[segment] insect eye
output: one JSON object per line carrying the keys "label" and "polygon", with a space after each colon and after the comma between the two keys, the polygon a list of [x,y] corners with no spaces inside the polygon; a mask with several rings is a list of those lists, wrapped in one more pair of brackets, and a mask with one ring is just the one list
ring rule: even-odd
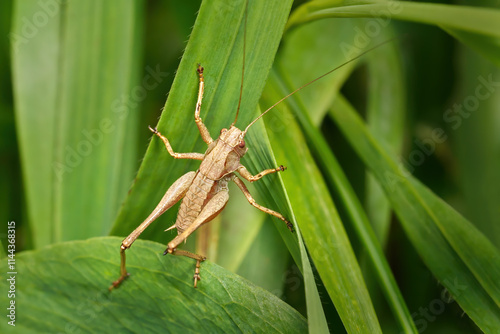
{"label": "insect eye", "polygon": [[221,128],[220,134],[221,134],[227,131],[227,129],[223,128],[222,130]]}
{"label": "insect eye", "polygon": [[238,145],[240,148],[244,148],[245,146],[245,141],[243,140],[241,140]]}

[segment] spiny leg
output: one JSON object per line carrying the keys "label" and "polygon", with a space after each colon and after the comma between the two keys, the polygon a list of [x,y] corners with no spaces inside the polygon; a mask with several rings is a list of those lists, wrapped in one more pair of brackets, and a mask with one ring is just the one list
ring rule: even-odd
{"label": "spiny leg", "polygon": [[204,124],[200,116],[202,102],[204,90],[204,79],[203,72],[204,68],[199,64],[198,65],[197,71],[199,78],[199,86],[198,97],[195,112],[195,121],[197,125],[202,138],[205,143],[209,144],[213,142],[213,141],[208,130]]}
{"label": "spiny leg", "polygon": [[281,165],[279,167],[272,169],[267,169],[255,175],[253,175],[242,165],[241,164],[239,168],[238,166],[237,172],[245,179],[250,182],[254,182],[254,181],[258,180],[264,176],[270,174],[286,170],[286,167],[285,167]]}
{"label": "spiny leg", "polygon": [[204,156],[204,154],[200,153],[180,153],[174,152],[167,138],[160,133],[156,128],[152,128],[151,126],[148,126],[150,130],[151,131],[161,139],[164,143],[167,150],[172,157],[176,159],[188,159],[199,160],[203,160]]}
{"label": "spiny leg", "polygon": [[176,203],[182,198],[183,198],[197,173],[193,171],[187,173],[181,177],[171,185],[158,205],[143,223],[136,228],[130,235],[123,240],[120,249],[121,262],[120,271],[121,276],[115,281],[112,284],[109,288],[110,292],[113,288],[117,288],[129,275],[126,269],[126,257],[125,252],[148,226],[162,214]]}
{"label": "spiny leg", "polygon": [[272,215],[280,219],[285,222],[289,230],[293,232],[293,225],[281,214],[268,208],[262,206],[256,203],[254,199],[250,193],[248,189],[241,179],[240,179],[235,175],[233,175],[232,179],[240,189],[243,193],[251,205],[264,212]]}
{"label": "spiny leg", "polygon": [[211,220],[221,212],[225,206],[229,198],[228,191],[226,190],[221,190],[213,196],[200,213],[188,227],[188,228],[181,233],[168,243],[167,249],[165,250],[164,255],[169,254],[186,256],[197,260],[194,276],[194,287],[197,288],[197,282],[201,280],[200,273],[200,263],[206,259],[204,256],[196,254],[183,250],[177,248],[179,244],[186,240],[188,236],[192,234],[197,228]]}

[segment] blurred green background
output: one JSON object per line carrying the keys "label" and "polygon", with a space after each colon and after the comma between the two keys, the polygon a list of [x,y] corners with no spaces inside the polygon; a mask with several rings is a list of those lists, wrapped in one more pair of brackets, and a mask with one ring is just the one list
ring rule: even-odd
{"label": "blurred green background", "polygon": [[[37,249],[53,243],[110,235],[124,236],[157,204],[146,197],[143,202],[126,201],[130,186],[145,179],[134,179],[145,154],[151,135],[146,126],[158,123],[202,1],[130,1],[118,11],[94,12],[90,1],[86,15],[109,15],[100,28],[85,22],[87,16],[69,11],[46,26],[79,37],[62,44],[47,45],[47,59],[55,54],[74,55],[78,61],[65,63],[57,77],[50,77],[50,83],[34,80],[31,84],[39,85],[38,101],[58,95],[61,82],[70,91],[93,90],[102,82],[111,83],[95,100],[61,99],[56,103],[40,104],[37,112],[23,94],[31,90],[30,77],[41,77],[32,71],[49,71],[43,61],[26,68],[27,57],[14,52],[12,33],[17,10],[17,25],[22,25],[31,5],[35,13],[39,6],[20,1],[1,1],[0,6],[0,58],[1,184],[0,213],[2,222],[16,221],[16,251]],[[369,53],[355,66],[350,65],[327,83],[309,86],[303,90],[303,105],[318,105],[308,115],[338,160],[367,215],[392,271],[417,331],[429,333],[481,333],[478,328],[441,282],[426,265],[402,226],[367,167],[328,110],[337,89],[364,118],[381,147],[398,157],[414,176],[476,227],[498,251],[500,244],[500,108],[498,36],[449,25],[444,18],[441,24],[426,24],[394,19],[375,36],[370,46],[397,35],[396,40]],[[259,215],[233,187],[231,200],[223,215],[187,245],[208,254],[209,259],[265,288],[307,316],[303,277],[282,240],[283,231],[276,229],[270,218]],[[331,30],[316,38],[301,38],[301,26],[286,30],[272,72],[283,77],[288,92],[347,60],[341,45],[360,36],[355,34],[374,20],[354,17],[315,21],[321,31]],[[401,331],[373,274],[363,239],[350,221],[349,210],[340,205],[339,214],[363,273],[383,333],[397,333]],[[80,133],[103,126],[99,121],[107,118],[124,124],[91,153],[92,163],[77,164],[63,179],[72,186],[61,185],[54,162],[60,159],[66,143],[76,150],[81,140]],[[340,320],[329,287],[324,284],[318,272],[309,239],[305,236],[318,291],[329,330],[333,332],[351,331]],[[174,234],[156,233],[171,225],[177,206],[158,221],[158,226],[144,234],[144,238],[166,244]],[[179,128],[167,135],[175,149],[189,147],[198,152],[205,150],[201,142],[185,143],[184,130]],[[209,115],[201,113],[214,137],[234,109],[218,120],[217,110],[211,107]],[[258,201],[282,210],[283,195],[273,204],[273,188],[267,193],[256,187],[251,187]],[[111,106],[122,91],[130,93],[109,115],[91,108],[104,100]],[[480,1],[432,2],[497,8],[491,12],[497,16],[500,1]],[[153,72],[160,73],[151,89],[133,91]],[[86,62],[100,70],[99,74],[77,72],[72,66]],[[342,197],[328,180],[325,187],[338,207]],[[177,165],[175,172],[194,170],[197,164],[169,160]],[[98,47],[88,44],[103,28],[107,31]],[[297,139],[306,143],[317,161],[313,140],[306,135]],[[171,112],[164,120],[175,129],[179,116]],[[93,84],[89,85],[67,80],[76,73]],[[109,58],[101,63],[91,63],[95,52]],[[68,20],[77,20],[73,31],[62,30]],[[55,222],[42,229],[34,223],[37,219]],[[267,132],[273,131],[273,117],[266,120]],[[324,166],[318,162],[321,177],[328,179]],[[76,111],[59,115],[56,111],[66,107]],[[5,251],[7,242],[5,229],[0,236]],[[276,100],[261,100],[262,110]],[[30,43],[49,30],[42,27]],[[332,93],[318,97],[313,94],[329,89]],[[240,228],[234,221],[241,225],[256,224],[250,229]],[[306,134],[304,120],[295,116]],[[143,187],[154,187],[156,181],[152,179]],[[36,137],[39,128],[49,136]],[[241,69],[237,67],[234,73],[236,83]],[[193,69],[191,87],[197,87]],[[292,12],[303,3],[295,0]],[[464,24],[474,25],[474,15],[470,22],[463,18]],[[302,212],[314,220],[315,212]],[[18,82],[18,101],[13,88]],[[166,189],[162,185],[155,192],[164,193]],[[72,6],[63,1],[63,11]],[[41,117],[35,122],[26,122],[33,117]],[[277,164],[289,164],[284,157]],[[256,151],[268,152],[266,145]],[[235,57],[234,64],[241,64],[241,59]],[[163,148],[156,144],[155,150],[162,152]],[[71,219],[73,228],[64,225]],[[202,45],[209,52],[212,45]],[[144,173],[156,174],[153,168]]]}

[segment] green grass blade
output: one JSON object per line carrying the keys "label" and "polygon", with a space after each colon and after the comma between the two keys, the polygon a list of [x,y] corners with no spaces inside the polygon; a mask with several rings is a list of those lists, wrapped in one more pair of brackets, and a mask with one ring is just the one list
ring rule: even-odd
{"label": "green grass blade", "polygon": [[[465,48],[460,48],[460,76],[465,80],[457,86],[452,107],[461,106],[462,110],[459,114],[447,112],[452,118],[447,129],[459,167],[460,173],[456,173],[458,181],[464,194],[464,206],[460,208],[465,216],[479,228],[493,243],[496,247],[500,249],[500,225],[497,220],[500,215],[500,194],[498,186],[500,182],[500,176],[498,172],[500,168],[500,155],[493,153],[498,151],[498,134],[500,130],[498,119],[500,96],[499,84],[500,72],[495,66]],[[471,101],[478,104],[471,108]],[[484,84],[493,80],[494,84]],[[448,110],[452,110],[451,102]]]}
{"label": "green grass blade", "polygon": [[438,25],[443,28],[460,30],[478,34],[500,38],[500,10],[489,8],[481,8],[466,6],[459,6],[440,4],[406,2],[402,1],[368,0],[355,0],[349,1],[328,0],[324,1],[312,2],[303,5],[294,12],[287,25],[287,29],[296,25],[319,19],[339,17],[347,17],[351,18],[360,17],[382,17],[428,24]]}
{"label": "green grass blade", "polygon": [[[336,189],[361,241],[366,249],[375,268],[378,278],[390,305],[402,328],[409,332],[416,331],[409,312],[406,306],[378,241],[362,206],[343,171],[322,135],[312,123],[304,109],[304,104],[299,95],[292,98],[288,101],[304,132],[308,145],[311,149],[315,159],[325,178],[330,187]],[[291,88],[283,88],[284,84],[280,84],[276,75],[272,75],[268,83],[280,88],[282,95]],[[301,102],[294,103],[296,100]]]}
{"label": "green grass blade", "polygon": [[500,10],[491,8],[483,8],[425,3],[414,3],[399,1],[371,0],[353,0],[349,1],[327,0],[307,3],[295,10],[288,23],[287,29],[308,22],[325,18],[347,17],[351,18],[362,17],[370,17],[377,18],[379,27],[385,27],[391,19],[402,20],[434,25],[438,26],[500,67],[498,55],[500,43]]}
{"label": "green grass blade", "polygon": [[[39,31],[36,38],[31,39],[28,44],[21,44],[13,41],[11,45],[14,98],[16,105],[16,111],[17,130],[23,168],[23,176],[26,187],[26,198],[31,225],[32,234],[36,235],[33,243],[40,246],[54,241],[53,228],[48,222],[52,221],[52,204],[53,191],[52,180],[54,176],[51,166],[52,158],[54,154],[53,143],[55,135],[55,125],[53,120],[56,114],[57,86],[56,78],[57,70],[57,59],[48,56],[37,58],[38,54],[45,55],[41,50],[52,49],[57,55],[59,48],[59,43],[57,38],[60,27],[59,20],[49,20],[44,30]],[[32,17],[39,8],[34,1],[15,1],[12,34],[12,38],[18,35],[21,39],[22,17]],[[39,90],[43,83],[44,90]]]}
{"label": "green grass blade", "polygon": [[[399,56],[398,43],[391,43],[372,51],[367,57],[368,83],[369,91],[367,111],[367,122],[371,132],[379,142],[385,143],[386,148],[397,154],[401,152],[403,145],[405,119],[406,95],[402,61]],[[385,245],[388,237],[391,215],[390,205],[382,189],[372,174],[368,172],[366,182],[366,192],[365,203],[368,217],[381,244]],[[387,27],[391,32],[382,35],[387,41],[392,33],[391,29]]]}
{"label": "green grass blade", "polygon": [[[267,218],[259,228],[249,248],[246,249],[245,256],[241,261],[238,268],[234,272],[255,284],[271,292],[279,297],[284,297],[285,282],[287,278],[289,261],[290,257],[288,250],[276,228],[274,227],[270,217],[265,217]],[[232,247],[224,249],[228,253],[238,251],[239,247],[236,245]],[[238,221],[238,218],[232,221]]]}
{"label": "green grass blade", "polygon": [[[290,82],[290,89],[295,89],[322,75],[335,66],[350,60],[350,55],[340,51],[344,43],[352,41],[356,35],[355,27],[359,20],[323,20],[309,23],[287,32],[284,39],[283,44],[274,67]],[[305,89],[301,90],[299,94],[304,102],[308,107],[308,112],[314,124],[319,126],[335,97],[335,94],[355,67],[357,62],[355,61],[349,63]]]}
{"label": "green grass blade", "polygon": [[[277,160],[286,162],[288,170],[281,176],[285,185],[290,203],[311,257],[328,292],[336,307],[346,329],[348,333],[363,332],[371,333],[380,332],[380,328],[357,262],[335,208],[317,167],[310,154],[296,122],[285,106],[281,106],[264,118]],[[269,105],[283,96],[274,83],[274,74],[268,82],[264,96],[263,105]]]}
{"label": "green grass blade", "polygon": [[[378,270],[378,281],[383,286],[393,310],[401,325],[407,332],[416,331],[408,311],[380,247],[371,229],[370,224],[358,199],[324,138],[317,130],[336,93],[357,62],[352,62],[301,91],[287,100],[302,128],[307,142],[330,189],[337,189],[350,218],[352,219],[364,246],[368,248]],[[352,42],[356,34],[356,27],[366,22],[362,20],[323,20],[308,24],[288,32],[275,65],[280,78],[273,74],[269,80],[269,84],[279,87],[280,95],[284,96],[295,89],[355,56],[339,52],[339,46]],[[383,57],[379,54],[371,55],[370,60],[386,59],[393,64],[395,48],[394,44],[387,52],[388,46],[378,49],[385,56],[390,53],[391,57]],[[269,123],[272,130],[279,130],[279,123],[271,113]],[[389,117],[381,116],[386,123],[390,119],[401,120],[401,113]],[[401,134],[400,125],[391,130],[393,138]],[[379,73],[381,60],[373,68],[373,72]],[[400,102],[399,96],[392,101]],[[373,93],[377,98],[381,92]],[[402,139],[390,141],[394,144]],[[373,105],[377,104],[379,100],[374,100]],[[369,87],[381,87],[374,84]],[[381,78],[388,79],[382,74]],[[282,108],[281,104],[277,109]]]}
{"label": "green grass blade", "polygon": [[[8,248],[4,248],[3,242],[0,239],[0,258],[2,258],[2,259],[7,255],[6,250]],[[8,245],[8,238],[6,244]]]}
{"label": "green grass blade", "polygon": [[401,165],[395,162],[368,132],[360,118],[344,99],[338,98],[331,114],[351,144],[382,185],[408,236],[426,264],[436,277],[447,289],[464,310],[481,329],[489,333],[500,328],[500,308],[498,307],[499,295],[500,256],[497,249],[465,219],[406,172]]}
{"label": "green grass blade", "polygon": [[[9,52],[10,46],[10,41],[7,37],[0,41],[0,71],[1,89],[2,93],[0,96],[0,131],[2,138],[0,141],[0,154],[2,161],[0,165],[0,183],[2,187],[0,194],[0,220],[5,224],[11,221],[15,221],[22,226],[22,221],[20,201],[22,191],[19,186],[21,175],[20,170],[17,144],[15,132],[15,122],[13,108],[11,79],[11,68]],[[12,1],[5,1],[0,3],[0,35],[4,36],[8,36],[11,31],[11,24],[13,5]],[[8,244],[8,238],[7,227],[0,234],[0,257],[5,256],[5,251]]]}
{"label": "green grass blade", "polygon": [[[496,8],[479,8],[475,7],[396,1],[374,0],[352,0],[348,1],[332,0],[326,0],[307,3],[295,10],[288,23],[287,29],[307,22],[325,18],[344,17],[354,18],[359,17],[372,17],[378,20],[375,24],[375,29],[384,27],[393,19],[402,20],[434,25],[438,26],[463,43],[494,63],[496,66],[500,66],[498,55],[500,47],[500,11]],[[368,30],[368,24],[363,28]]]}
{"label": "green grass blade", "polygon": [[[319,295],[309,259],[298,225],[296,218],[296,209],[293,202],[290,197],[295,197],[294,191],[290,192],[287,186],[280,177],[279,179],[273,178],[264,178],[260,180],[255,185],[259,192],[262,196],[266,205],[270,207],[277,207],[280,212],[290,219],[295,227],[297,237],[293,236],[281,221],[277,227],[295,262],[302,273],[304,280],[309,333],[328,333],[328,327],[321,301]],[[246,157],[246,164],[256,170],[261,170],[267,167],[280,165],[274,160],[269,158],[267,151],[262,150],[259,154],[255,154]],[[248,138],[248,143],[253,146],[258,147],[257,143],[262,142],[266,143],[265,148],[268,149],[271,145],[267,139],[268,134],[263,122],[256,122],[249,133]],[[269,101],[264,97],[260,102],[268,105]],[[290,161],[288,156],[286,159],[280,160],[289,165]],[[274,96],[276,102],[278,97]],[[265,92],[263,96],[267,96]]]}
{"label": "green grass blade", "polygon": [[[221,214],[221,226],[218,244],[217,256],[216,260],[211,257],[211,260],[233,272],[237,272],[245,258],[253,251],[252,246],[257,239],[265,220],[266,215],[251,206],[243,195],[238,193],[239,191],[236,186],[232,187],[230,184],[231,200]],[[254,193],[253,189],[249,190]]]}
{"label": "green grass blade", "polygon": [[[134,244],[134,252],[129,255],[128,262],[131,275],[120,288],[108,293],[108,286],[119,272],[119,258],[113,256],[120,239],[107,237],[58,244],[35,251],[24,252],[16,257],[18,272],[23,274],[16,275],[16,327],[11,326],[2,320],[0,327],[1,333],[55,333],[71,331],[86,333],[116,333],[202,332],[304,333],[307,329],[307,322],[299,313],[282,301],[268,292],[208,261],[202,264],[201,273],[203,279],[196,290],[192,285],[193,261],[187,258],[161,255],[165,246],[153,242],[140,240]],[[0,286],[4,291],[8,291],[7,281],[3,278]],[[9,305],[6,292],[0,298],[2,304]],[[5,260],[0,267],[3,273],[8,272]]]}
{"label": "green grass blade", "polygon": [[497,55],[500,54],[500,38],[483,35],[480,35],[466,31],[457,30],[451,29],[444,29],[445,31],[468,47],[475,51],[482,56],[493,63],[496,67],[500,67],[500,59]]}
{"label": "green grass blade", "polygon": [[[140,57],[136,51],[140,33],[141,1],[130,1],[117,6],[117,1],[72,1],[64,4],[56,2],[50,5],[36,1],[16,1],[12,46],[14,93],[16,105],[16,119],[31,230],[35,247],[63,240],[80,239],[107,233],[132,178],[136,157],[134,146],[135,132],[131,130],[136,118],[132,88],[136,82]],[[46,18],[46,25],[37,28],[32,20]],[[28,35],[29,28],[37,32]]]}

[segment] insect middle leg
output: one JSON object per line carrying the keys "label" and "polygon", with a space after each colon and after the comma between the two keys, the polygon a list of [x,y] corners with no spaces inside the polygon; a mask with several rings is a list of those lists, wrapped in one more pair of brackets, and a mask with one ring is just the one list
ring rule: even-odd
{"label": "insect middle leg", "polygon": [[126,269],[126,257],[125,253],[126,249],[130,248],[133,243],[146,228],[163,213],[184,197],[196,174],[197,173],[193,171],[187,173],[174,182],[167,191],[158,205],[142,224],[137,227],[130,235],[123,240],[120,248],[121,262],[120,270],[121,276],[115,281],[112,284],[109,288],[110,292],[113,288],[117,288],[129,275]]}
{"label": "insect middle leg", "polygon": [[192,223],[182,233],[175,237],[172,241],[168,243],[168,246],[163,255],[169,254],[185,256],[195,259],[197,261],[194,276],[194,287],[197,288],[197,283],[201,278],[199,273],[200,263],[206,259],[204,256],[196,254],[183,250],[177,248],[179,244],[186,240],[189,235],[190,235],[198,228],[202,225],[210,221],[221,212],[227,203],[229,195],[227,190],[221,190],[212,197]]}
{"label": "insect middle leg", "polygon": [[188,159],[199,160],[203,160],[204,156],[204,154],[200,153],[180,153],[174,152],[167,138],[160,133],[156,128],[151,128],[153,127],[149,126],[149,129],[163,141],[166,148],[169,153],[173,158],[178,159]]}
{"label": "insect middle leg", "polygon": [[293,225],[281,214],[268,208],[267,208],[256,203],[255,199],[253,198],[248,189],[241,179],[240,179],[235,175],[233,173],[232,179],[240,189],[243,193],[251,205],[264,212],[272,215],[276,217],[285,222],[289,230],[293,232]]}

